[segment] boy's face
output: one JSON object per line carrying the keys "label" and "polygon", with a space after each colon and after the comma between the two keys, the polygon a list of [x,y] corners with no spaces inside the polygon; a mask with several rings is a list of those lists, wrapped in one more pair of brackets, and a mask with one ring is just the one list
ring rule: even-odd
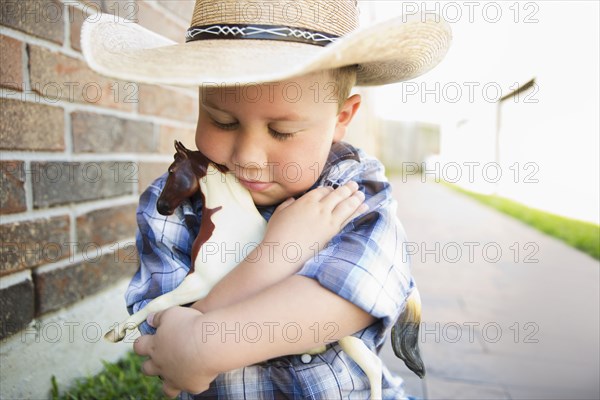
{"label": "boy's face", "polygon": [[229,87],[204,87],[200,92],[200,105],[196,136],[196,145],[201,152],[213,161],[226,166],[235,173],[241,184],[248,189],[256,205],[272,205],[305,191],[313,185],[321,174],[332,143],[341,140],[350,121],[360,102],[360,96],[353,96],[351,103],[338,114],[338,103],[333,95],[333,84],[329,84],[328,74],[320,73],[305,76],[287,81],[261,85]]}

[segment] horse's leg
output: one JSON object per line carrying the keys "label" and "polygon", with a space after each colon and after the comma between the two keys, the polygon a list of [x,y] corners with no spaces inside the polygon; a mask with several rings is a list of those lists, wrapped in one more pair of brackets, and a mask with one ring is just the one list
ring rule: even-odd
{"label": "horse's leg", "polygon": [[380,399],[382,398],[382,360],[368,348],[362,340],[352,336],[348,336],[339,340],[339,343],[344,352],[346,352],[360,367],[365,373],[369,380],[371,392],[371,400]]}
{"label": "horse's leg", "polygon": [[191,303],[202,298],[208,293],[209,289],[198,273],[194,273],[187,276],[177,288],[170,292],[156,298],[150,302],[142,309],[132,315],[126,320],[119,324],[112,330],[103,337],[110,342],[120,342],[125,336],[127,331],[135,328],[145,321],[149,314],[165,310],[173,306]]}

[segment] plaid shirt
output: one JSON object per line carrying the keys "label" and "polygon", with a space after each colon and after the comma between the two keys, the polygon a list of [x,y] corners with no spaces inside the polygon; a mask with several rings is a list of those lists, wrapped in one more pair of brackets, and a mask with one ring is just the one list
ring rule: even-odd
{"label": "plaid shirt", "polygon": [[[313,187],[342,185],[351,180],[356,181],[364,194],[370,210],[347,224],[319,255],[308,260],[297,274],[317,280],[321,285],[358,306],[378,319],[376,323],[354,334],[365,342],[368,347],[377,351],[381,348],[388,332],[405,306],[405,301],[414,286],[408,263],[401,257],[405,233],[396,215],[396,204],[380,162],[346,143],[338,143],[333,145],[323,172]],[[365,399],[369,397],[369,381],[357,365],[336,344],[327,346],[326,352],[310,357],[286,356],[221,374],[212,383],[210,389],[195,398],[242,399],[275,399],[283,395],[295,399]],[[159,178],[141,195],[137,215],[139,229],[136,238],[141,264],[125,293],[129,313],[137,312],[153,299],[176,288],[187,274],[191,260],[192,243],[198,233],[202,206],[199,196],[193,197],[178,207],[172,216],[161,216],[156,209],[156,202],[166,181],[166,174]],[[393,375],[384,365],[383,392],[385,399],[404,398],[401,378]],[[260,212],[268,221],[276,206],[259,207]],[[155,333],[145,322],[139,327],[143,334]]]}

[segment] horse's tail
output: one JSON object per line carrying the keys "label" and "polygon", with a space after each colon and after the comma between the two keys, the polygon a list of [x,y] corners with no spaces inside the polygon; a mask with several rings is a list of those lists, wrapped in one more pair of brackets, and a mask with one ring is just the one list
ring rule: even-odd
{"label": "horse's tail", "polygon": [[425,367],[420,354],[420,350],[418,345],[419,339],[419,332],[421,317],[421,302],[419,293],[416,286],[409,297],[405,308],[392,328],[391,337],[392,345],[394,352],[398,358],[402,359],[408,368],[421,378],[425,377]]}

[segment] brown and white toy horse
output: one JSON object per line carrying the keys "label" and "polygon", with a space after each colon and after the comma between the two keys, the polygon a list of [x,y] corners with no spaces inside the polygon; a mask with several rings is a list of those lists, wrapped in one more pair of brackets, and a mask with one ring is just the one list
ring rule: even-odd
{"label": "brown and white toy horse", "polygon": [[[242,254],[227,254],[231,257],[224,257],[212,248],[208,250],[203,246],[210,239],[211,243],[222,243],[226,249],[242,249],[248,255],[247,246],[257,245],[262,240],[266,227],[266,222],[256,208],[250,194],[239,182],[233,173],[227,172],[226,168],[213,163],[198,151],[190,151],[176,140],[175,160],[169,168],[169,176],[156,206],[160,214],[169,215],[185,200],[200,190],[203,201],[202,219],[199,233],[192,247],[192,264],[188,275],[176,289],[149,302],[146,307],[134,314],[105,335],[106,340],[117,342],[124,338],[127,330],[134,329],[151,314],[174,306],[192,303],[206,296],[213,286],[241,262]],[[407,300],[407,305],[392,330],[392,344],[396,355],[404,361],[409,368],[422,378],[425,373],[418,346],[418,335],[420,320],[420,300],[416,287]],[[359,338],[348,336],[338,340],[340,346],[361,368],[369,379],[372,399],[380,399],[382,395],[382,370],[381,361]],[[313,355],[325,349],[321,347],[308,352]],[[235,223],[235,229],[230,228]]]}

